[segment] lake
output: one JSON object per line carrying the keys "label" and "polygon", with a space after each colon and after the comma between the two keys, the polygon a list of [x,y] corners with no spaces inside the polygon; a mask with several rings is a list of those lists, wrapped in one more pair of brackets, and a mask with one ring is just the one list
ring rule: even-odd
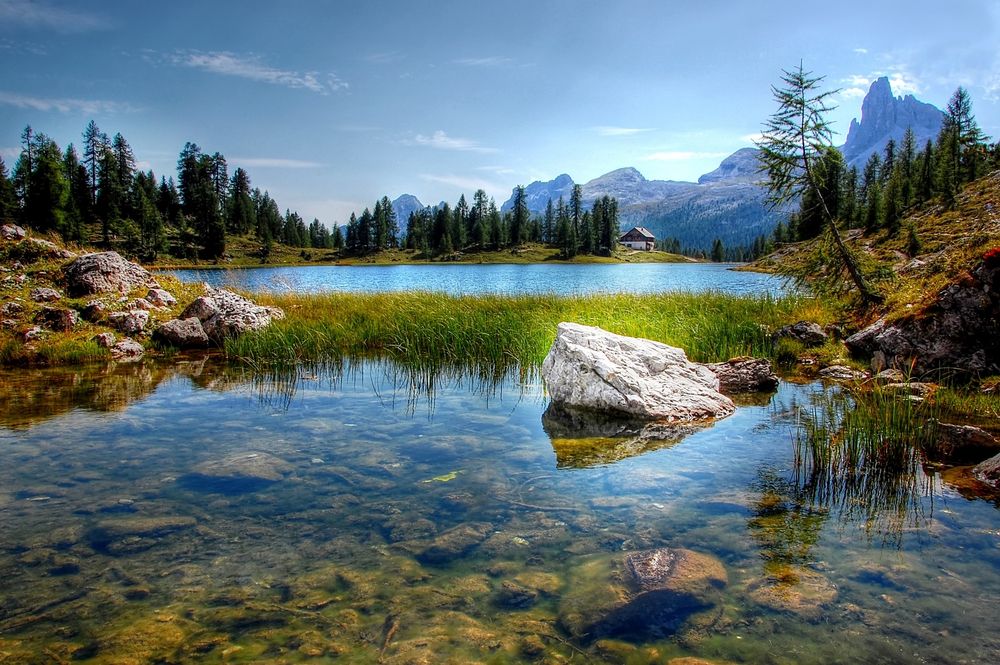
{"label": "lake", "polygon": [[452,264],[372,266],[307,266],[219,270],[180,270],[171,272],[184,281],[202,281],[214,286],[230,286],[251,291],[287,291],[303,293],[327,291],[377,292],[414,290],[441,291],[456,295],[481,293],[532,294],[540,293],[579,294],[599,292],[647,293],[665,291],[698,291],[715,290],[736,295],[767,293],[778,294],[785,291],[784,280],[773,275],[732,270],[732,264],[694,263],[648,263],[644,264]]}
{"label": "lake", "polygon": [[[987,663],[1000,653],[994,614],[1000,600],[1000,521],[995,503],[968,493],[959,474],[944,477],[917,469],[894,500],[864,493],[809,494],[793,461],[797,422],[826,387],[783,383],[776,394],[744,402],[735,415],[685,436],[660,439],[567,425],[549,411],[542,387],[531,375],[486,384],[460,373],[434,379],[385,362],[357,362],[264,376],[209,358],[182,357],[171,363],[145,362],[79,369],[1,371],[0,382],[0,662],[143,663],[147,662],[556,663],[662,663],[684,656],[743,663]],[[626,553],[662,547],[684,548],[721,565],[728,583],[674,618],[669,631],[648,631],[637,625],[601,638],[572,635],[574,601],[603,598],[604,577]]]}

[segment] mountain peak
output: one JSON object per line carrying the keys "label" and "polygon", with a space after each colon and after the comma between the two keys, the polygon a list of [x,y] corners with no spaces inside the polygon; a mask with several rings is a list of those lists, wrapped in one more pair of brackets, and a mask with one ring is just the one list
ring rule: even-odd
{"label": "mountain peak", "polygon": [[842,149],[846,161],[849,166],[856,166],[860,169],[872,154],[882,152],[890,139],[900,143],[907,128],[914,130],[918,148],[929,139],[934,139],[940,130],[944,114],[933,105],[919,101],[914,96],[894,97],[889,79],[883,76],[873,81],[862,103],[861,121],[852,120],[846,141]]}

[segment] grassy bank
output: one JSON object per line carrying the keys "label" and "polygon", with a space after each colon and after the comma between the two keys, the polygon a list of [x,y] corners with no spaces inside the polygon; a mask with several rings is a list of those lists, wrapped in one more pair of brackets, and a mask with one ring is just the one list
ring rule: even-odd
{"label": "grassy bank", "polygon": [[653,339],[683,348],[694,361],[716,361],[742,355],[772,356],[770,332],[780,325],[803,318],[828,321],[831,315],[814,301],[799,298],[739,297],[714,293],[700,294],[670,293],[651,295],[606,294],[579,296],[534,295],[518,296],[459,296],[422,292],[374,294],[258,295],[259,301],[285,309],[287,318],[262,331],[227,342],[226,353],[256,365],[280,365],[298,362],[331,362],[345,356],[378,356],[418,365],[484,366],[501,369],[537,367],[542,361],[562,320],[598,326],[616,333]]}
{"label": "grassy bank", "polygon": [[228,260],[217,262],[187,260],[171,257],[165,258],[155,265],[146,267],[161,269],[184,268],[215,269],[315,265],[386,265],[440,263],[479,263],[500,264],[561,263],[685,263],[694,261],[684,256],[660,251],[637,251],[619,247],[609,257],[580,254],[568,260],[561,257],[559,248],[539,243],[526,243],[518,247],[495,250],[456,252],[430,257],[417,250],[390,249],[359,256],[348,255],[338,250],[293,248],[275,243],[266,264],[261,264],[258,241],[250,238],[230,238],[227,247]]}

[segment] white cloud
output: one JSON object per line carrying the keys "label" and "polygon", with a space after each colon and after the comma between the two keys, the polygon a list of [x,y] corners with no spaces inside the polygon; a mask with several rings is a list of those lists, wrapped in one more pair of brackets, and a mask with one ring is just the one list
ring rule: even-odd
{"label": "white cloud", "polygon": [[859,47],[859,48],[852,49],[854,53],[862,55],[865,55],[869,52],[867,48],[863,48]]}
{"label": "white cloud", "polygon": [[44,112],[55,111],[66,113],[76,112],[86,114],[104,114],[136,111],[134,107],[126,103],[107,100],[93,100],[70,98],[46,98],[0,91],[0,104]]}
{"label": "white cloud", "polygon": [[260,168],[293,169],[299,169],[318,168],[324,166],[322,163],[313,161],[281,158],[274,158],[230,157],[227,162],[241,166]]}
{"label": "white cloud", "polygon": [[402,60],[405,57],[400,52],[394,51],[388,51],[386,52],[378,52],[369,54],[363,57],[363,60],[375,64],[388,64]]}
{"label": "white cloud", "polygon": [[858,87],[850,87],[841,89],[838,94],[841,97],[847,99],[858,98],[862,98],[868,93],[865,89]]}
{"label": "white cloud", "polygon": [[756,143],[760,141],[763,137],[763,133],[759,132],[750,134],[744,135],[740,137],[740,140],[747,143]]}
{"label": "white cloud", "polygon": [[301,72],[280,69],[264,64],[257,55],[241,55],[226,51],[212,52],[186,51],[173,54],[170,59],[173,63],[218,74],[237,77],[291,88],[306,89],[322,94],[349,89],[349,84],[332,73],[322,73],[315,71]]}
{"label": "white cloud", "polygon": [[445,150],[473,152],[485,154],[500,152],[496,149],[482,146],[476,141],[469,139],[449,136],[442,130],[437,130],[430,136],[419,134],[415,135],[413,139],[407,142],[413,145],[425,146]]}
{"label": "white cloud", "polygon": [[110,22],[96,15],[52,6],[42,0],[0,0],[0,24],[8,26],[22,26],[49,29],[64,33],[82,33],[111,27]]}
{"label": "white cloud", "polygon": [[476,167],[476,171],[482,171],[492,173],[498,175],[513,175],[518,172],[516,170],[505,166],[493,165],[484,166]]}
{"label": "white cloud", "polygon": [[702,159],[722,157],[726,157],[730,153],[720,152],[673,151],[659,151],[645,157],[645,161],[685,161],[697,159]]}
{"label": "white cloud", "polygon": [[453,60],[453,63],[465,66],[476,67],[496,67],[510,65],[515,61],[511,58],[502,56],[491,56],[487,57],[482,57],[464,58]]}
{"label": "white cloud", "polygon": [[596,126],[591,129],[602,136],[614,137],[621,136],[629,136],[647,132],[654,131],[654,128],[635,128],[612,126]]}
{"label": "white cloud", "polygon": [[6,160],[15,158],[20,155],[21,149],[17,147],[0,147],[0,157],[2,157]]}

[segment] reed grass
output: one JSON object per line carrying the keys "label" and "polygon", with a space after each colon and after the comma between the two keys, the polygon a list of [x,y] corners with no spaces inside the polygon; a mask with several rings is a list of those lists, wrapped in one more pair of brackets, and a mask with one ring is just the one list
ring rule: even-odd
{"label": "reed grass", "polygon": [[544,295],[487,295],[459,296],[426,292],[366,294],[336,293],[310,295],[288,294],[255,294],[259,302],[283,308],[287,317],[263,330],[226,342],[226,353],[258,367],[335,361],[344,357],[381,357],[416,366],[476,368],[487,374],[516,370],[529,373],[539,366],[553,341],[559,321],[598,326],[615,333],[652,339],[685,349],[691,360],[708,362],[746,355],[772,357],[770,331],[805,314],[816,315],[815,304],[803,298],[762,296],[740,297],[718,293],[666,293],[654,295],[606,294],[574,296]]}
{"label": "reed grass", "polygon": [[898,539],[907,520],[921,514],[920,498],[931,494],[930,488],[921,485],[920,464],[936,444],[939,407],[931,401],[917,401],[877,389],[826,391],[815,394],[811,408],[802,409],[795,444],[795,480],[811,504],[839,510],[843,518],[862,522],[870,532],[880,532],[889,539]]}

